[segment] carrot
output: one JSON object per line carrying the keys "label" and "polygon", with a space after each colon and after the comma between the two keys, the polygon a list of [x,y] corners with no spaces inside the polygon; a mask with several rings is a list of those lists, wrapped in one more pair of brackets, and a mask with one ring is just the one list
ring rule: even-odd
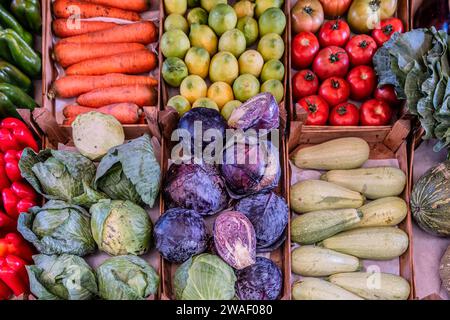
{"label": "carrot", "polygon": [[150,0],[84,0],[84,2],[92,3],[97,4],[108,6],[131,11],[142,12],[148,10],[150,6]]}
{"label": "carrot", "polygon": [[141,19],[139,14],[135,12],[131,11],[124,10],[116,8],[89,3],[84,2],[76,0],[57,0],[53,2],[53,11],[56,17],[61,18],[69,18],[78,15],[82,18],[105,17],[114,18],[132,21],[140,21]]}
{"label": "carrot", "polygon": [[63,98],[69,98],[76,97],[84,93],[97,89],[118,86],[132,85],[139,84],[143,85],[156,86],[158,85],[158,81],[152,77],[148,76],[142,76],[119,74],[107,74],[100,76],[66,76],[55,81],[50,92],[51,95]]}
{"label": "carrot", "polygon": [[100,108],[93,108],[76,105],[71,105],[65,106],[63,110],[63,114],[66,119],[75,119],[78,115],[92,111],[96,111],[101,113],[108,114],[114,116],[117,120],[123,124],[134,124],[138,122],[140,118],[142,112],[139,107],[135,104],[131,103],[119,103],[115,104],[104,106]]}
{"label": "carrot", "polygon": [[64,38],[79,35],[97,31],[110,29],[119,25],[112,22],[96,21],[92,21],[65,19],[55,19],[52,23],[53,32],[56,36],[60,38]]}
{"label": "carrot", "polygon": [[156,105],[156,92],[154,88],[146,85],[130,85],[128,86],[122,86],[107,88],[97,89],[81,95],[77,99],[77,103],[84,106],[93,107],[99,107],[111,104],[126,102],[137,104],[139,106],[152,106]]}
{"label": "carrot", "polygon": [[54,48],[54,54],[55,58],[59,63],[64,68],[79,62],[91,59],[93,59],[123,53],[141,50],[146,50],[146,48],[143,44],[135,43],[122,43],[112,44],[102,43],[98,44],[88,43],[85,44],[81,43],[70,43],[58,42]]}
{"label": "carrot", "polygon": [[63,39],[64,42],[87,43],[118,43],[122,42],[131,43],[137,43],[148,44],[156,41],[158,36],[158,31],[154,23],[150,21],[145,21],[131,24],[120,25],[111,29],[98,31]]}

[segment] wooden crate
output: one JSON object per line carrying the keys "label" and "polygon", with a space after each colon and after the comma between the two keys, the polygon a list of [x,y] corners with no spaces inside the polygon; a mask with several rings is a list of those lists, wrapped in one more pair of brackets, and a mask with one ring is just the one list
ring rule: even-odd
{"label": "wooden crate", "polygon": [[[364,131],[357,128],[352,128],[347,131],[335,130],[323,130],[320,128],[310,128],[302,126],[302,122],[295,121],[291,123],[289,140],[289,159],[291,159],[295,151],[306,146],[322,143],[333,139],[345,137],[358,137],[363,139],[369,143],[370,147],[370,154],[369,159],[398,159],[399,167],[404,172],[408,178],[409,168],[407,142],[407,138],[411,129],[411,125],[409,120],[399,120],[387,133],[386,130],[372,131]],[[409,208],[410,188],[408,180],[401,197],[405,200],[408,205],[408,212],[407,216],[403,222],[399,224],[399,227],[408,234],[410,244],[407,251],[399,258],[399,274],[409,282],[411,287],[410,299],[414,299],[413,263],[412,259],[413,255],[412,236],[413,238],[411,213]],[[291,180],[291,169],[289,166],[288,171],[288,179]]]}

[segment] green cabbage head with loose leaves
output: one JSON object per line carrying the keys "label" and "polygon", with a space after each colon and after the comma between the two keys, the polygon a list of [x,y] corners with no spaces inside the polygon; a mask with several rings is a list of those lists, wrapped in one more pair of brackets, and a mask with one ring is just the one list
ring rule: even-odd
{"label": "green cabbage head with loose leaves", "polygon": [[95,252],[96,244],[92,236],[90,225],[90,216],[88,212],[80,206],[72,205],[60,200],[51,200],[42,207],[37,206],[30,209],[28,213],[21,213],[18,220],[18,230],[26,240],[32,243],[42,254],[70,254],[82,256]]}
{"label": "green cabbage head with loose leaves", "polygon": [[61,200],[86,207],[88,207],[102,198],[107,198],[105,195],[94,190],[92,186],[96,171],[94,163],[77,152],[65,151],[47,149],[42,151],[37,154],[30,148],[26,148],[23,152],[19,165],[22,175],[34,188],[38,192],[48,199],[53,200]]}
{"label": "green cabbage head with loose leaves", "polygon": [[100,249],[111,255],[125,255],[129,254],[136,255],[141,255],[149,249],[152,239],[152,224],[147,212],[139,206],[129,201],[111,200],[103,199],[90,208],[91,218],[91,228],[94,239]]}
{"label": "green cabbage head with loose leaves", "polygon": [[30,289],[34,296],[41,300],[88,300],[92,299],[96,296],[98,291],[95,273],[87,263],[81,258],[77,256],[65,254],[59,256],[55,255],[48,255],[41,254],[33,256],[34,265],[26,266],[30,282]]}
{"label": "green cabbage head with loose leaves", "polygon": [[177,270],[174,277],[174,287],[177,300],[230,300],[234,298],[235,294],[235,287],[236,277],[232,268],[228,265],[219,257],[211,254],[204,253],[193,257],[182,264]]}
{"label": "green cabbage head with loose leaves", "polygon": [[129,200],[140,205],[144,203],[152,207],[158,195],[161,176],[161,172],[159,164],[155,156],[149,136],[146,134],[141,137],[119,146],[111,148],[103,158],[99,164],[94,182],[96,187],[108,195],[111,199],[120,200]]}
{"label": "green cabbage head with loose leaves", "polygon": [[96,271],[98,280],[99,295],[102,299],[109,300],[142,300],[151,295],[156,293],[159,285],[159,277],[155,270],[144,260],[136,256],[129,255],[113,257],[108,259],[99,266]]}

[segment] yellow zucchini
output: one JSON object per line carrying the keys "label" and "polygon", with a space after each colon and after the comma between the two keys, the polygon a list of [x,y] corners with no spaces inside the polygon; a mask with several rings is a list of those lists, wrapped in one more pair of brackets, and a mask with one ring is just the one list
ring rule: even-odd
{"label": "yellow zucchini", "polygon": [[406,184],[406,175],[402,170],[392,167],[374,167],[372,168],[363,168],[351,170],[333,170],[326,173],[321,176],[322,180],[337,184],[344,187],[361,193],[370,199],[377,199],[390,196],[396,196],[402,193]]}
{"label": "yellow zucchini", "polygon": [[292,265],[292,271],[297,274],[310,277],[321,277],[344,272],[353,272],[361,269],[361,264],[358,258],[331,250],[315,246],[302,246],[293,250],[291,255]]}
{"label": "yellow zucchini", "polygon": [[329,277],[330,282],[351,292],[365,299],[372,300],[404,300],[408,299],[410,292],[410,284],[403,278],[396,275],[385,273],[350,272],[352,273],[346,273],[336,274]]}
{"label": "yellow zucchini", "polygon": [[350,137],[352,138],[341,138],[328,141],[324,143],[301,149],[294,155],[293,159],[296,166],[303,169],[329,170],[338,169],[352,169],[360,167],[368,160],[370,148],[367,142],[363,139]]}
{"label": "yellow zucchini", "polygon": [[302,244],[313,244],[332,236],[338,233],[351,228],[352,226],[361,221],[362,213],[355,209],[340,209],[338,210],[330,210],[314,211],[300,215],[293,220],[291,226],[291,235],[292,241]]}
{"label": "yellow zucchini", "polygon": [[346,231],[322,241],[321,245],[326,248],[334,250],[342,253],[349,254],[362,259],[381,260],[390,260],[399,257],[407,250],[409,243],[408,237],[406,233],[398,228],[394,227],[371,227],[369,228],[363,228]]}
{"label": "yellow zucchini", "polygon": [[318,180],[305,180],[297,183],[291,187],[290,199],[292,208],[295,211],[299,213],[304,213],[312,211],[351,208],[360,208],[364,203],[365,198],[359,193],[329,182]]}
{"label": "yellow zucchini", "polygon": [[361,220],[357,223],[351,227],[351,229],[363,227],[394,226],[398,224],[403,221],[407,214],[407,206],[406,202],[402,199],[398,197],[385,197],[387,198],[382,198],[372,201],[358,209],[363,215]]}
{"label": "yellow zucchini", "polygon": [[299,281],[294,283],[292,287],[292,296],[294,300],[363,300],[362,298],[346,290],[327,281],[317,278],[304,278]]}

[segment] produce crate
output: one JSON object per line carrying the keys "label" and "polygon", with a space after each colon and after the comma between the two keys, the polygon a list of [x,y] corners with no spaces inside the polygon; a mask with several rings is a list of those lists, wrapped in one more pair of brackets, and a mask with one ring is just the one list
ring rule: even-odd
{"label": "produce crate", "polygon": [[[73,143],[71,131],[58,126],[57,121],[50,111],[44,108],[37,108],[31,114],[29,110],[21,109],[20,113],[26,123],[34,132],[36,136],[41,137],[41,151],[47,148],[59,150],[76,150]],[[125,134],[125,140],[135,139],[146,133],[150,135],[157,159],[160,164],[162,163],[162,157],[161,144],[157,138],[151,135],[156,130],[151,125],[139,126],[141,127],[129,128]],[[150,251],[140,257],[147,261],[155,270],[160,278],[160,282],[157,293],[147,298],[147,300],[156,300],[161,297],[162,281],[161,257],[155,248],[152,246]],[[90,266],[95,268],[108,258],[110,257],[107,253],[97,250],[96,253],[83,257]],[[159,215],[158,199],[153,208],[143,207],[148,213],[153,225],[154,225]],[[33,300],[36,299],[32,294],[23,297],[24,299]],[[48,200],[43,198],[42,205]],[[160,193],[159,198],[162,198]]]}
{"label": "produce crate", "polygon": [[[289,2],[285,1],[282,9],[286,16],[286,27],[282,37],[284,41],[285,46],[285,50],[283,56],[281,60],[285,68],[285,73],[283,81],[284,91],[284,99],[280,102],[280,106],[281,122],[285,128],[288,121],[287,113],[288,109],[288,102],[289,100],[287,96],[288,92],[287,86],[289,69],[288,65],[288,61],[290,49],[290,38],[288,42],[288,30],[289,8],[288,3]],[[161,78],[162,100],[161,98],[163,110],[167,105],[168,100],[172,97],[179,94],[179,88],[174,88],[168,85],[164,81],[161,75],[160,80]],[[163,27],[166,15],[163,3],[163,0],[160,0],[161,4],[160,9],[162,13],[161,18],[161,24]],[[162,66],[162,62],[165,60],[160,50],[160,69]],[[232,5],[238,1],[234,0],[228,0],[228,4]],[[211,83],[209,77],[206,81],[208,87]],[[163,29],[161,26],[160,31],[160,38],[163,33]],[[256,49],[256,45],[250,47],[247,49]]]}
{"label": "produce crate", "polygon": [[[64,74],[64,70],[54,61],[53,50],[53,46],[56,42],[57,38],[53,35],[52,26],[53,17],[52,10],[52,0],[47,1],[42,1],[43,22],[42,53],[43,58],[42,83],[42,95],[43,107],[50,111],[55,118],[59,126],[69,135],[70,133],[70,125],[63,125],[64,117],[62,113],[62,108],[66,105],[74,102],[74,99],[68,99],[54,98],[51,91],[53,81],[54,81]],[[157,101],[154,106],[148,106],[141,109],[146,117],[152,114],[159,109],[160,102],[161,98],[159,66],[161,65],[161,56],[159,53],[159,42],[154,42],[147,46],[152,51],[156,53],[158,57],[158,66],[148,74],[158,80],[158,86],[154,88],[157,93]],[[149,20],[154,22],[161,34],[162,24],[159,23],[161,19],[160,15],[161,11],[160,9],[162,1],[158,2],[152,0],[150,10],[141,14],[144,20]],[[132,135],[137,131],[144,133],[148,128],[143,118],[138,124],[123,125],[126,133]],[[88,20],[104,21],[121,22],[126,23],[126,20],[123,20],[99,17]]]}
{"label": "produce crate", "polygon": [[[373,127],[369,126],[332,126],[328,125],[322,126],[317,126],[305,125],[302,130],[306,133],[309,132],[314,132],[318,129],[329,132],[345,132],[351,130],[357,129],[370,135],[375,135],[382,130],[387,135],[391,130],[395,122],[405,117],[407,113],[405,103],[403,106],[398,110],[398,114],[392,120],[391,125]],[[297,114],[295,107],[295,103],[293,99],[292,78],[299,71],[292,68],[291,51],[289,51],[289,91],[288,90],[289,98],[289,115],[291,120],[307,120],[301,114]],[[409,0],[397,0],[397,12],[394,16],[402,20],[406,31],[410,30],[409,9]],[[289,10],[288,25],[288,35],[289,43],[291,43],[294,36],[292,26],[292,18],[290,13],[292,8],[297,2],[297,0],[287,0]],[[360,103],[356,103],[358,106]]]}
{"label": "produce crate", "polygon": [[[358,137],[368,142],[370,147],[370,151],[369,160],[397,160],[399,168],[404,171],[407,177],[409,172],[408,159],[407,138],[411,128],[410,121],[406,120],[398,120],[390,130],[379,130],[363,131],[358,128],[349,128],[346,132],[338,129],[332,130],[324,130],[321,128],[302,126],[302,121],[295,121],[291,122],[289,142],[289,158],[291,160],[296,151],[304,147],[321,143],[337,138],[350,137]],[[371,263],[380,267],[381,272],[385,271],[388,272],[394,267],[397,274],[401,276],[410,283],[411,289],[409,300],[415,297],[414,291],[413,270],[413,236],[411,212],[409,207],[410,189],[408,178],[405,189],[400,196],[405,200],[408,205],[408,213],[406,217],[398,226],[408,234],[409,244],[408,250],[401,256],[397,259],[385,263],[384,261]],[[292,170],[293,163],[290,163],[289,169],[287,168],[289,182],[293,177]],[[297,215],[292,209],[291,219]],[[292,273],[291,279],[298,277]],[[398,267],[394,264],[398,262]]]}

